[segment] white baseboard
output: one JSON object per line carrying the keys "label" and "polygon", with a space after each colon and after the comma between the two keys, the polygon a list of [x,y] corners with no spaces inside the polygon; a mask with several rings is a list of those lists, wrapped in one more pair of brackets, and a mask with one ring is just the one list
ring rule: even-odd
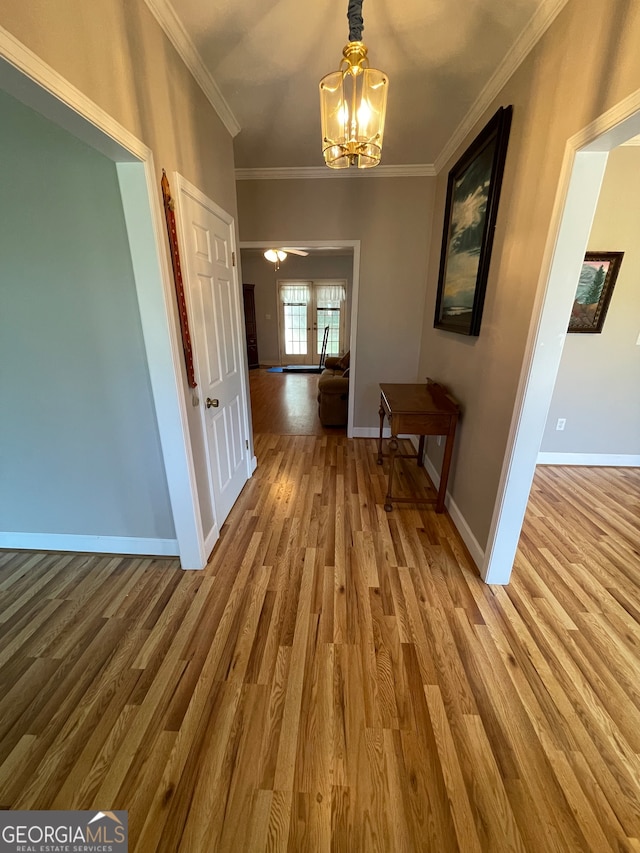
{"label": "white baseboard", "polygon": [[599,454],[571,453],[539,452],[537,459],[537,464],[544,465],[587,466],[626,467],[640,467],[640,455],[622,454]]}
{"label": "white baseboard", "polygon": [[215,545],[219,538],[219,531],[217,525],[218,524],[214,524],[209,532],[205,538],[204,542],[204,546],[205,558],[207,561],[213,550]]}
{"label": "white baseboard", "polygon": [[251,473],[253,474],[257,468],[258,463],[257,461],[257,457],[254,455],[251,460]]}
{"label": "white baseboard", "polygon": [[34,550],[61,551],[153,556],[179,556],[178,543],[176,539],[165,539],[63,534],[11,532],[0,532],[0,548],[10,550]]}
{"label": "white baseboard", "polygon": [[[353,427],[353,438],[379,438],[379,427],[373,427],[369,428],[365,427]],[[383,438],[389,438],[391,434],[389,427],[384,427],[383,432]]]}
{"label": "white baseboard", "polygon": [[[468,550],[478,569],[483,566],[485,553],[472,532],[464,516],[448,491],[445,498],[445,505],[453,522]],[[437,490],[440,483],[440,475],[425,452],[424,461],[425,468]],[[412,435],[410,439],[416,451],[418,450],[418,438]]]}

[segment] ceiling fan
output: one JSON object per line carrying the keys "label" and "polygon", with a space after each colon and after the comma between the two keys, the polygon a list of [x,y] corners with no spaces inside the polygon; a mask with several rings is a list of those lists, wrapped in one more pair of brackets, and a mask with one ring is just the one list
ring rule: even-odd
{"label": "ceiling fan", "polygon": [[264,257],[269,261],[275,263],[275,269],[278,269],[281,261],[285,260],[288,254],[293,254],[304,257],[308,256],[309,252],[299,249],[291,247],[281,247],[277,248],[273,248],[267,249],[264,253]]}

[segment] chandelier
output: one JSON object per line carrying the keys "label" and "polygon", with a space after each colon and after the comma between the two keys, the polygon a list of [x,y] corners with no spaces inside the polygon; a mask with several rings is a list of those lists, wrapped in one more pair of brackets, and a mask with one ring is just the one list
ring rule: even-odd
{"label": "chandelier", "polygon": [[379,164],[382,150],[386,105],[389,80],[385,73],[370,67],[367,58],[367,48],[361,40],[363,22],[361,10],[363,0],[349,0],[347,16],[349,23],[349,43],[343,48],[343,58],[338,71],[331,72],[320,80],[321,121],[322,125],[322,148],[325,161],[330,168],[339,169],[355,165],[359,168],[370,168]]}

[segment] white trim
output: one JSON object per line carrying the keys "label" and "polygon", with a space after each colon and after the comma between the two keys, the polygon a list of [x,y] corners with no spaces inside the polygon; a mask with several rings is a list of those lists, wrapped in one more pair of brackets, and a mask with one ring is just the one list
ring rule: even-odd
{"label": "white trim", "polygon": [[116,162],[131,252],[148,366],[180,556],[183,567],[203,567],[202,536],[195,486],[181,372],[179,365],[180,350],[171,305],[171,282],[166,255],[162,250],[162,222],[151,150],[127,130],[4,29],[0,27],[0,84],[22,101],[37,108],[41,113]]}
{"label": "white trim", "polygon": [[208,560],[213,550],[215,545],[219,538],[219,530],[217,524],[214,522],[213,526],[205,538],[204,543],[204,550],[207,555],[206,560]]}
{"label": "white trim", "polygon": [[383,165],[368,169],[349,169],[339,170],[331,169],[325,166],[311,167],[236,168],[235,172],[236,180],[281,180],[304,179],[335,179],[417,177],[435,177],[437,173],[434,164],[409,164],[405,165]]}
{"label": "white trim", "polygon": [[516,41],[510,49],[442,150],[435,160],[435,170],[437,175],[444,168],[511,77],[540,39],[566,4],[568,0],[543,0],[536,10]]}
{"label": "white trim", "polygon": [[349,342],[350,360],[348,406],[347,435],[348,439],[354,437],[355,404],[355,395],[357,371],[356,357],[357,353],[357,336],[360,278],[360,240],[352,242],[353,250],[353,263],[350,316],[350,338]]}
{"label": "white trim", "polygon": [[5,29],[0,26],[0,61],[0,87],[40,113],[113,160],[127,161],[144,160],[148,148],[125,128]]}
{"label": "white trim", "polygon": [[[353,430],[353,435],[349,437],[357,438],[374,439],[379,439],[379,427],[355,427]],[[383,429],[383,438],[387,439],[391,437],[390,427],[386,426]]]}
{"label": "white trim", "polygon": [[628,467],[640,467],[640,455],[620,454],[571,453],[547,452],[539,452],[537,459],[537,465],[583,466]]}
{"label": "white trim", "polygon": [[148,366],[174,520],[183,568],[204,568],[207,556],[204,552],[204,539],[180,363],[182,352],[175,325],[169,319],[172,308],[172,283],[165,254],[161,252],[162,226],[160,206],[148,203],[153,198],[155,174],[152,155],[149,150],[144,164],[120,163],[116,165],[131,256]]}
{"label": "white trim", "polygon": [[[445,497],[445,505],[449,513],[451,519],[459,534],[466,546],[477,568],[483,565],[485,553],[475,537],[463,514],[453,499],[448,490]],[[425,452],[424,461],[425,467],[436,489],[440,486],[440,475],[426,453]]]}
{"label": "white trim", "polygon": [[569,315],[575,289],[572,285],[578,278],[587,243],[607,158],[606,154],[577,154],[570,141],[567,145],[545,250],[540,270],[532,316],[491,525],[481,574],[487,583],[505,584],[509,582],[548,412],[566,335]]}
{"label": "white trim", "polygon": [[533,477],[562,353],[575,286],[588,240],[609,150],[640,132],[640,88],[567,141],[537,287],[530,326],[485,556],[481,572],[487,583],[508,583],[513,565]]}
{"label": "white trim", "polygon": [[251,470],[252,474],[254,473],[258,466],[257,456],[256,458],[255,454],[251,459]]}
{"label": "white trim", "polygon": [[146,4],[212,106],[230,134],[233,138],[240,132],[241,127],[204,62],[171,4],[166,0],[145,0]]}
{"label": "white trim", "polygon": [[10,550],[35,550],[132,555],[167,556],[173,557],[179,554],[177,539],[166,539],[89,535],[82,535],[43,533],[2,532],[0,536],[0,548]]}

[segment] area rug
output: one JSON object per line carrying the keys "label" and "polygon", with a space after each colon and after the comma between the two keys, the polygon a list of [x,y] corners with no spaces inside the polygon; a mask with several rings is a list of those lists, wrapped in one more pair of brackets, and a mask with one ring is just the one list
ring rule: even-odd
{"label": "area rug", "polygon": [[282,367],[269,367],[266,372],[275,373],[289,372],[294,373],[320,373],[323,371],[316,365],[289,365]]}
{"label": "area rug", "polygon": [[316,365],[288,365],[283,368],[283,372],[302,373],[320,373],[323,371]]}

